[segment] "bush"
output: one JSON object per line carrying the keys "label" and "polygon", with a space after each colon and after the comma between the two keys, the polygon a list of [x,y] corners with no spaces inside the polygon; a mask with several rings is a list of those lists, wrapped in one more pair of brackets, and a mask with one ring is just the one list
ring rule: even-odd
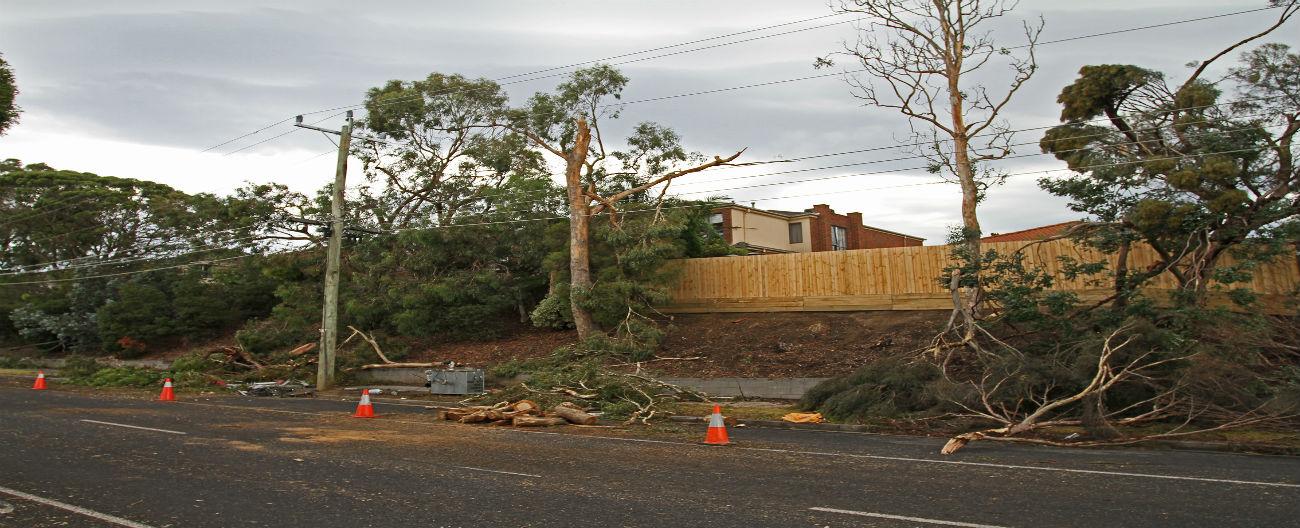
{"label": "bush", "polygon": [[159,387],[166,376],[164,372],[146,368],[132,367],[111,367],[101,369],[85,380],[86,384],[97,387]]}
{"label": "bush", "polygon": [[530,319],[535,327],[561,330],[574,328],[574,324],[568,292],[569,288],[567,284],[560,284],[541,301],[530,314]]}
{"label": "bush", "polygon": [[28,358],[16,358],[4,356],[0,356],[0,368],[19,369],[33,368],[36,365]]}
{"label": "bush", "polygon": [[60,370],[60,374],[65,377],[72,379],[74,382],[87,379],[103,368],[94,358],[83,356],[74,355],[66,358],[64,366]]}
{"label": "bush", "polygon": [[208,372],[220,365],[210,360],[210,355],[202,353],[192,353],[179,357],[173,361],[170,368],[170,372],[178,374],[184,372]]}
{"label": "bush", "polygon": [[931,365],[922,363],[911,363],[899,358],[885,358],[869,364],[848,375],[829,379],[811,388],[799,403],[801,410],[820,412],[833,421],[862,421],[872,418],[899,418],[935,409],[942,404],[933,394],[929,386],[939,379],[938,371]]}

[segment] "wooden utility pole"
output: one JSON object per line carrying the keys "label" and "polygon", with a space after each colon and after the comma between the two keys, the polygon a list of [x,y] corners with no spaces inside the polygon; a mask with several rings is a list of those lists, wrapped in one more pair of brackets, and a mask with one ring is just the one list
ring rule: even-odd
{"label": "wooden utility pole", "polygon": [[339,132],[303,124],[302,116],[298,116],[296,126],[339,136],[336,172],[332,191],[330,228],[326,262],[323,309],[316,386],[317,390],[327,389],[334,385],[338,318],[338,299],[342,238],[345,230],[344,219],[344,206],[348,152],[350,147],[353,117],[352,112],[348,110],[346,123]]}

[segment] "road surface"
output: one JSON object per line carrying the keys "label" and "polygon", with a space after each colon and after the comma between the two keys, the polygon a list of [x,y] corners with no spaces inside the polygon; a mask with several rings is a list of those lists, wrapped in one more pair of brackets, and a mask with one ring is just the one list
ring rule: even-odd
{"label": "road surface", "polygon": [[734,446],[709,448],[681,435],[633,436],[620,430],[563,428],[540,431],[434,422],[422,407],[377,400],[378,420],[350,419],[353,402],[323,399],[194,398],[173,404],[60,390],[39,392],[8,384],[0,392],[0,526],[37,527],[430,527],[706,526],[711,527],[893,527],[1300,526],[1300,462],[1299,458],[1148,450],[1074,450],[975,442],[954,457],[937,455],[942,439],[763,429],[731,429]]}

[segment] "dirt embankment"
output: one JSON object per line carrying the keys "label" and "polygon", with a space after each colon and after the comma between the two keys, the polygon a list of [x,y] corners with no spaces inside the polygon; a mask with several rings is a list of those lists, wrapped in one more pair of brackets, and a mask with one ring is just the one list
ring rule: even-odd
{"label": "dirt embankment", "polygon": [[[904,311],[875,311],[871,312],[815,312],[682,314],[673,316],[663,347],[655,354],[661,357],[700,357],[690,361],[651,361],[643,367],[661,376],[698,377],[828,377],[848,372],[877,357],[911,352],[925,346],[948,317],[948,312]],[[437,343],[407,342],[413,352],[402,361],[433,362],[450,361],[485,368],[510,361],[544,357],[557,348],[577,341],[574,331],[551,331],[520,324],[500,339],[479,342]],[[147,359],[173,359],[190,350],[206,350],[230,340],[217,339],[197,347],[183,347],[151,354]]]}
{"label": "dirt embankment", "polygon": [[[691,361],[658,361],[646,363],[645,368],[665,376],[700,377],[829,377],[850,371],[876,357],[911,352],[926,345],[948,317],[948,312],[903,311],[877,311],[873,312],[818,312],[687,314],[674,316],[665,344],[656,354],[661,357],[701,357]],[[577,341],[574,333],[522,328],[510,337],[484,342],[439,345],[420,353],[415,361],[452,361],[478,366],[489,366],[511,360],[545,356],[556,348]]]}
{"label": "dirt embankment", "polygon": [[703,356],[701,360],[656,362],[646,366],[663,375],[702,377],[828,377],[846,373],[877,357],[910,352],[926,345],[946,320],[949,312],[917,311],[875,311],[871,312],[808,312],[678,315],[660,355],[666,357],[686,357]]}

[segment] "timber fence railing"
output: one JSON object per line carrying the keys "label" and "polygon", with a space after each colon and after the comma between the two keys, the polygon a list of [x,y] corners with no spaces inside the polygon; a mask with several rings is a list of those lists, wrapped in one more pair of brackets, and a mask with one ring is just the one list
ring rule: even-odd
{"label": "timber fence railing", "polygon": [[[672,289],[670,303],[661,309],[666,312],[839,311],[866,310],[951,310],[951,295],[939,279],[952,260],[947,246],[911,247],[676,260],[670,265],[681,266],[679,281]],[[1041,267],[1055,277],[1053,289],[1077,292],[1082,299],[1104,299],[1110,292],[1116,257],[1067,241],[985,243],[981,247],[1007,254],[1023,248],[1027,267]],[[1251,282],[1234,284],[1234,288],[1248,288],[1256,293],[1264,310],[1271,313],[1296,313],[1288,305],[1300,287],[1300,270],[1294,253],[1253,269]],[[1081,263],[1108,259],[1107,270],[1097,275],[1067,278],[1061,256],[1068,256]],[[1150,269],[1160,260],[1153,249],[1143,245],[1134,245],[1129,254],[1128,269],[1139,271]],[[1156,292],[1176,289],[1178,281],[1167,271],[1150,282],[1148,289]],[[1224,256],[1219,265],[1232,265],[1233,259]]]}

